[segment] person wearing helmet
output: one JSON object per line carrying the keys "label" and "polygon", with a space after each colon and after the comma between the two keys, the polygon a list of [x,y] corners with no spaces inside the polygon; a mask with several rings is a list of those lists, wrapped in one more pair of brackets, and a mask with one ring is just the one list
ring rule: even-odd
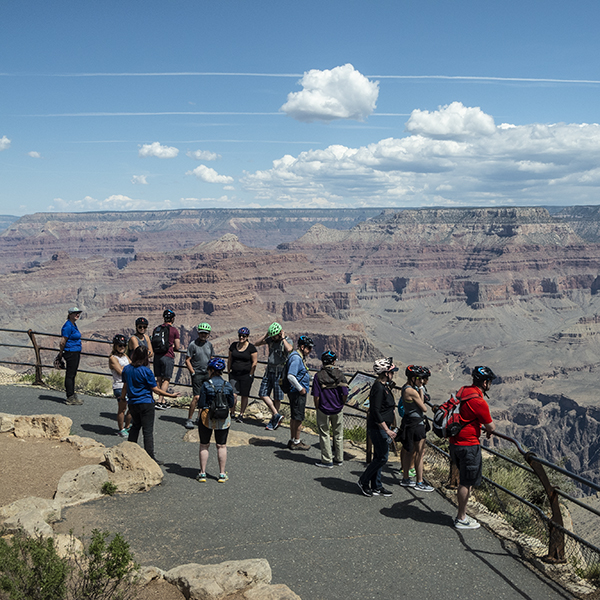
{"label": "person wearing helmet", "polygon": [[476,366],[472,372],[472,384],[461,388],[456,394],[456,398],[460,401],[460,421],[463,426],[457,435],[449,438],[451,460],[457,466],[459,473],[459,482],[457,493],[458,512],[453,525],[459,529],[476,529],[481,526],[476,520],[466,514],[467,504],[472,488],[480,485],[482,477],[482,462],[480,442],[481,426],[485,429],[488,440],[496,428],[490,413],[489,406],[485,399],[493,381],[496,377],[489,367],[483,366]]}
{"label": "person wearing helmet", "polygon": [[275,322],[269,326],[267,333],[253,344],[257,346],[268,345],[268,356],[267,363],[259,391],[259,395],[272,413],[272,417],[265,429],[274,430],[280,425],[284,417],[278,412],[284,395],[279,385],[279,381],[287,360],[287,356],[293,349],[293,341],[285,335],[282,327],[279,323]]}
{"label": "person wearing helmet", "polygon": [[[251,388],[258,359],[258,355],[256,347],[249,342],[250,331],[247,327],[243,327],[238,330],[238,341],[231,344],[229,348],[228,361],[229,381],[234,390],[234,395],[241,395],[241,408],[236,420],[238,422],[243,422],[243,417],[248,404]],[[235,404],[232,418],[235,418]]]}
{"label": "person wearing helmet", "polygon": [[[321,355],[322,369],[314,375],[312,391],[313,399],[316,410],[317,424],[320,442],[321,460],[315,463],[317,467],[331,468],[335,465],[340,467],[343,463],[343,408],[348,398],[348,388],[346,379],[344,374],[339,368],[335,367],[337,356],[335,352],[328,350]],[[333,456],[330,435],[330,427],[333,433]]]}
{"label": "person wearing helmet", "polygon": [[389,449],[389,441],[396,437],[396,432],[390,428],[394,419],[395,400],[392,391],[394,386],[393,377],[398,369],[393,362],[393,358],[389,357],[375,361],[373,369],[377,377],[370,390],[369,399],[370,406],[367,418],[367,431],[373,447],[373,459],[359,479],[358,485],[363,495],[368,497],[377,496],[391,496],[392,492],[384,488],[381,479],[381,472],[388,459]]}
{"label": "person wearing helmet", "polygon": [[198,337],[192,342],[188,346],[185,364],[190,373],[192,382],[193,396],[188,412],[188,418],[185,423],[185,427],[188,429],[194,429],[193,417],[199,397],[202,385],[208,378],[208,365],[210,360],[214,355],[214,349],[211,342],[208,339],[211,333],[211,327],[208,323],[204,322],[197,326]]}
{"label": "person wearing helmet", "polygon": [[149,323],[147,319],[143,317],[138,317],[135,322],[135,333],[129,338],[127,354],[128,354],[130,358],[135,348],[140,345],[147,347],[149,351],[149,359],[153,361],[153,352],[150,338],[147,332]]}
{"label": "person wearing helmet", "polygon": [[207,481],[206,467],[208,462],[210,441],[214,429],[219,469],[218,482],[224,483],[229,479],[226,472],[227,450],[226,444],[231,421],[229,410],[226,410],[226,417],[223,419],[211,417],[211,408],[217,399],[223,400],[231,410],[234,404],[234,394],[231,385],[221,377],[226,366],[224,360],[219,357],[212,357],[207,364],[208,378],[202,385],[198,402],[199,412],[198,424],[200,440],[199,458],[200,464],[200,470],[196,478],[199,482],[203,483]]}
{"label": "person wearing helmet", "polygon": [[290,390],[287,395],[289,399],[290,407],[290,439],[288,443],[288,449],[293,450],[308,450],[311,448],[299,439],[302,428],[302,423],[305,417],[305,411],[307,394],[310,386],[310,375],[305,360],[313,349],[314,343],[312,339],[308,336],[302,334],[297,341],[297,350],[291,353],[287,361],[287,378],[290,384]]}
{"label": "person wearing helmet", "polygon": [[[154,350],[154,372],[159,388],[164,391],[168,391],[169,384],[173,374],[175,358],[175,352],[180,351],[180,337],[178,329],[173,324],[176,316],[174,311],[170,309],[166,309],[163,313],[163,324],[156,327],[153,331],[151,341],[152,347]],[[161,395],[161,400],[156,403],[156,410],[165,410],[170,408],[170,404],[163,400]]]}
{"label": "person wearing helmet", "polygon": [[[421,366],[409,365],[406,369],[405,373],[407,380],[401,390],[401,394],[404,410],[399,436],[402,442],[401,460],[403,473],[402,486],[411,487],[418,491],[425,492],[431,492],[435,489],[423,481],[423,461],[427,428],[424,414],[427,410],[427,406],[424,401],[421,385],[426,373]],[[409,473],[413,463],[416,473],[416,482],[412,481]]]}
{"label": "person wearing helmet", "polygon": [[124,367],[130,364],[130,359],[126,353],[127,345],[127,340],[125,336],[121,334],[116,334],[113,339],[113,345],[111,353],[109,357],[108,363],[112,376],[112,386],[114,395],[118,402],[117,422],[118,426],[118,430],[117,435],[123,438],[128,438],[128,431],[131,421],[131,417],[127,410],[127,403],[125,399],[121,400],[123,386],[122,373]]}
{"label": "person wearing helmet", "polygon": [[81,334],[76,324],[83,311],[77,307],[73,307],[68,310],[68,318],[61,330],[61,339],[59,345],[59,352],[57,358],[60,362],[63,358],[66,365],[65,380],[66,404],[73,405],[79,405],[83,404],[83,400],[78,397],[75,392],[75,378],[78,370],[82,348],[81,338]]}

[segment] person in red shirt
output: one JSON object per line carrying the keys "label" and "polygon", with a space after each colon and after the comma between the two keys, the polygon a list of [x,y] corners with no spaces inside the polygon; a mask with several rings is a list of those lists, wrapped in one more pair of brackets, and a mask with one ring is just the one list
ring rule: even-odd
{"label": "person in red shirt", "polygon": [[492,371],[487,366],[476,366],[472,372],[473,382],[471,386],[464,386],[456,393],[456,398],[460,400],[460,415],[462,428],[457,435],[449,439],[451,460],[459,469],[459,484],[457,492],[458,514],[454,521],[454,526],[459,529],[476,529],[481,526],[476,520],[466,515],[467,504],[472,488],[480,485],[482,477],[482,462],[480,442],[481,426],[485,429],[488,440],[495,429],[495,425],[492,420],[488,404],[485,399],[493,381],[496,377]]}

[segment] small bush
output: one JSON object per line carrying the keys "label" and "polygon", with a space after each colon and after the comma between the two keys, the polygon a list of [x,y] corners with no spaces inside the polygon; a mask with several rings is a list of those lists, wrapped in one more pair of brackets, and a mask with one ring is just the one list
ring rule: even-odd
{"label": "small bush", "polygon": [[64,379],[65,375],[64,371],[60,371],[52,370],[44,375],[44,382],[50,387],[54,389],[63,390],[65,389],[64,383]]}
{"label": "small bush", "polygon": [[[108,376],[84,373],[79,372],[76,376],[75,381],[75,387],[76,391],[92,395],[99,395],[103,396],[112,395],[112,386]],[[54,389],[61,390],[65,390],[64,382],[65,372],[53,370],[44,375],[44,380],[47,385]]]}
{"label": "small bush", "polygon": [[19,379],[19,383],[23,383],[32,384],[35,382],[35,374],[22,374]]}
{"label": "small bush", "polygon": [[112,482],[108,481],[104,482],[101,488],[102,493],[106,495],[110,495],[111,496],[115,494],[118,490],[117,486]]}
{"label": "small bush", "polygon": [[359,425],[352,427],[344,429],[344,438],[358,443],[366,443],[367,437],[366,429]]}

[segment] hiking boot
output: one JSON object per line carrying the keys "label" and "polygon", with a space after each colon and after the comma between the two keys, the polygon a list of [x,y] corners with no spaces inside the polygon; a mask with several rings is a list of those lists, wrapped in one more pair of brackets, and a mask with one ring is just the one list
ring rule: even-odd
{"label": "hiking boot", "polygon": [[278,428],[282,422],[284,418],[284,416],[283,415],[278,413],[278,414],[275,415],[273,419],[273,428],[274,430]]}
{"label": "hiking boot", "polygon": [[187,419],[184,426],[187,429],[194,429],[195,427],[194,423],[193,423],[192,419]]}
{"label": "hiking boot", "polygon": [[333,463],[324,463],[320,461],[319,461],[314,464],[318,467],[331,469],[333,468]]}
{"label": "hiking boot", "polygon": [[430,485],[423,481],[415,484],[414,489],[418,491],[425,492],[430,492],[434,491],[434,488]]}
{"label": "hiking boot", "polygon": [[362,494],[367,497],[372,497],[373,493],[371,489],[363,484],[359,479],[357,483],[358,486],[361,491]]}
{"label": "hiking boot", "polygon": [[219,483],[223,483],[229,480],[227,473],[220,473],[219,476],[218,481]]}
{"label": "hiking boot", "polygon": [[477,529],[481,526],[476,520],[468,516],[466,516],[464,520],[460,520],[457,518],[454,519],[454,527],[458,529]]}
{"label": "hiking boot", "polygon": [[390,497],[392,494],[392,492],[382,487],[382,488],[372,490],[372,495],[375,496],[379,496]]}
{"label": "hiking boot", "polygon": [[66,398],[65,404],[70,405],[81,405],[83,404],[83,400],[79,399],[77,395],[75,394]]}
{"label": "hiking boot", "polygon": [[199,482],[206,482],[207,480],[207,478],[206,473],[202,473],[200,471],[196,477],[196,480]]}
{"label": "hiking boot", "polygon": [[415,482],[410,479],[405,479],[403,478],[400,483],[401,486],[403,487],[414,488],[416,484],[415,483]]}
{"label": "hiking boot", "polygon": [[290,441],[289,449],[295,451],[299,450],[306,451],[310,450],[310,446],[306,445],[305,443],[301,441],[297,443],[296,443],[291,440]]}

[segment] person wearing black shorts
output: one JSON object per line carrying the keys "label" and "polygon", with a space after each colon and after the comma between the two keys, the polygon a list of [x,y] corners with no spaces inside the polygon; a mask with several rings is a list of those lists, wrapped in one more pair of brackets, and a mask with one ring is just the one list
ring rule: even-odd
{"label": "person wearing black shorts", "polygon": [[[243,327],[238,330],[238,341],[231,344],[229,350],[228,361],[229,381],[235,393],[233,394],[241,396],[241,406],[236,421],[241,423],[248,404],[251,388],[258,359],[258,353],[256,347],[249,342],[250,331],[247,327]],[[232,418],[235,418],[235,404],[232,413]]]}

